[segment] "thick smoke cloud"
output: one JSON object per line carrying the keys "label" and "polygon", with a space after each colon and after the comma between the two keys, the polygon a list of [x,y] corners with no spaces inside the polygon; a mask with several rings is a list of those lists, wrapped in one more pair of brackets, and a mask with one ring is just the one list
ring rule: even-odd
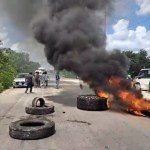
{"label": "thick smoke cloud", "polygon": [[[53,65],[57,70],[66,69],[74,72],[79,76],[85,81],[90,82],[90,86],[98,87],[102,89],[106,89],[110,91],[108,84],[108,78],[109,80],[112,76],[125,78],[127,74],[128,65],[128,61],[126,57],[119,51],[115,50],[111,53],[106,51],[105,46],[106,48],[105,22],[106,8],[110,10],[112,7],[112,0],[48,0],[48,7],[46,11],[37,16],[33,22],[33,29],[35,38],[41,43],[45,45],[45,52],[48,62]],[[102,15],[98,17],[103,16],[99,18],[95,15],[97,11]]]}
{"label": "thick smoke cloud", "polygon": [[42,7],[43,1],[41,0],[0,0],[0,16],[6,17],[10,19],[14,24],[15,26],[21,30],[23,34],[29,33],[30,32],[30,28],[29,25],[34,16],[37,14],[38,10]]}

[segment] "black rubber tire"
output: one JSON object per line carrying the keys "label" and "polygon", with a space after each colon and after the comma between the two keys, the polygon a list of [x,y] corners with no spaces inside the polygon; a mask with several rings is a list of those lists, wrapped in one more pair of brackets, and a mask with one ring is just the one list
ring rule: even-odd
{"label": "black rubber tire", "polygon": [[108,109],[107,103],[107,99],[105,98],[101,98],[95,95],[81,95],[77,97],[77,108],[79,109],[91,111],[103,111]]}
{"label": "black rubber tire", "polygon": [[35,97],[32,102],[32,107],[38,107],[37,103],[40,102],[40,107],[44,107],[45,105],[45,100],[43,98]]}
{"label": "black rubber tire", "polygon": [[150,110],[144,110],[146,111],[142,111],[142,112],[145,116],[150,117]]}
{"label": "black rubber tire", "polygon": [[[11,123],[9,127],[9,133],[10,137],[15,138],[13,139],[28,140],[33,140],[42,139],[50,136],[54,134],[55,132],[55,123],[53,121],[41,119],[24,119],[26,120],[21,120],[14,122]],[[34,126],[30,125],[34,123],[34,124],[37,123],[42,125]],[[26,126],[23,126],[23,124],[26,124]]]}
{"label": "black rubber tire", "polygon": [[25,107],[25,110],[27,114],[36,115],[44,115],[54,113],[54,106],[52,105],[47,105],[49,106],[40,107],[36,107],[28,106],[30,107]]}

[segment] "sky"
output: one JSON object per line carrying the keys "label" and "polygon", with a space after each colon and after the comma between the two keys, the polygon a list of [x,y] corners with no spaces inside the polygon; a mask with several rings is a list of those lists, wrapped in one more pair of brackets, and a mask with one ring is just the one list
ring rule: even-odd
{"label": "sky", "polygon": [[[113,49],[115,48],[123,50],[131,50],[137,52],[141,49],[145,49],[150,55],[150,0],[130,0],[130,2],[128,2],[128,13],[122,16],[117,17],[113,19],[111,23],[107,29],[107,48],[109,49]],[[121,10],[124,11],[126,10]]]}
{"label": "sky", "polygon": [[[127,50],[131,50],[135,52],[137,52],[141,49],[143,49],[147,50],[147,51],[150,56],[150,0],[117,0],[119,4],[119,1],[124,1],[125,5],[123,5],[116,9],[113,15],[108,18],[106,18],[107,20],[107,26],[106,31],[107,39],[106,46],[107,50],[119,49],[123,51]],[[51,68],[49,64],[48,64],[44,55],[43,49],[44,47],[35,41],[33,37],[25,36],[20,31],[10,19],[6,17],[0,17],[0,38],[3,42],[3,46],[8,47],[14,50],[19,51],[24,51],[30,54],[31,59],[40,62],[42,66],[47,68]]]}

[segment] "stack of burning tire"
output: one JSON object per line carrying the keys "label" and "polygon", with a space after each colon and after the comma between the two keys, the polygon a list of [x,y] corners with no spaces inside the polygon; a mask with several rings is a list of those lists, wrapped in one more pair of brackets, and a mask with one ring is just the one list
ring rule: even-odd
{"label": "stack of burning tire", "polygon": [[80,109],[90,111],[103,111],[108,109],[108,107],[107,98],[99,97],[95,95],[81,95],[77,97],[77,108]]}
{"label": "stack of burning tire", "polygon": [[[13,138],[23,140],[33,140],[45,138],[50,136],[54,134],[55,132],[55,124],[53,121],[46,119],[45,120],[43,116],[39,117],[41,118],[33,118],[21,120],[14,122],[11,123],[9,127],[9,135]],[[45,100],[42,98],[35,97],[32,102],[32,106],[26,107],[25,109],[27,114],[38,115],[43,115],[50,114],[54,112],[54,106],[45,104]]]}

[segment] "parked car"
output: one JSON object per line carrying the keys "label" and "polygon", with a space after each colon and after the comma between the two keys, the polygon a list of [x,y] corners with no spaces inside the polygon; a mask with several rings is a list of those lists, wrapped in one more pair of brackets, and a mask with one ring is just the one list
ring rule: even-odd
{"label": "parked car", "polygon": [[13,82],[13,88],[22,87],[26,87],[27,86],[25,80],[25,79],[28,74],[29,73],[21,73],[17,74],[17,75]]}
{"label": "parked car", "polygon": [[149,91],[150,89],[150,68],[145,68],[147,69],[141,69],[138,75],[138,76],[133,79],[133,86],[136,90],[140,91],[138,90],[142,90]]}

